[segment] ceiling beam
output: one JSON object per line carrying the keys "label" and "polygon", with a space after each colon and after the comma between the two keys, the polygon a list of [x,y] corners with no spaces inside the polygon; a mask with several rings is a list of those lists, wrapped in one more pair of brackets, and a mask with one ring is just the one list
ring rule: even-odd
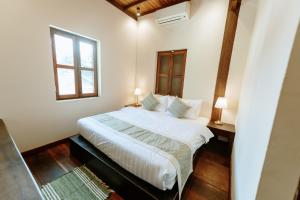
{"label": "ceiling beam", "polygon": [[132,18],[136,20],[137,20],[137,16],[133,13],[129,12],[128,10],[124,10],[123,6],[114,0],[105,0],[110,3],[119,9]]}
{"label": "ceiling beam", "polygon": [[142,3],[148,0],[138,0],[136,1],[135,1],[131,3],[127,4],[129,5],[124,6],[124,8],[122,9],[127,10],[132,7]]}
{"label": "ceiling beam", "polygon": [[141,13],[141,16],[143,16],[154,12],[161,9],[175,5],[183,2],[189,1],[191,0],[179,0],[165,4],[160,7],[144,12]]}

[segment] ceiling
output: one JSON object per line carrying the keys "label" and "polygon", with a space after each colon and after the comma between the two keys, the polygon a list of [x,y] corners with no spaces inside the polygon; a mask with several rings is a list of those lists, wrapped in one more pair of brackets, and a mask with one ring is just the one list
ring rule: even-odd
{"label": "ceiling", "polygon": [[157,10],[174,5],[180,3],[187,1],[191,1],[189,0],[107,0],[107,1],[115,6],[119,9],[124,12],[131,17],[137,20],[137,7],[141,8],[140,9],[141,16],[154,12]]}

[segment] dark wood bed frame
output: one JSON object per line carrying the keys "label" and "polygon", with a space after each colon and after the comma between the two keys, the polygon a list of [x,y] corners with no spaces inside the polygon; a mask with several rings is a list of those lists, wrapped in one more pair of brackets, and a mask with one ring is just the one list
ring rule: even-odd
{"label": "dark wood bed frame", "polygon": [[[90,169],[115,191],[119,194],[124,198],[130,200],[178,200],[178,187],[176,182],[171,190],[164,191],[155,187],[141,179],[124,169],[116,163],[109,158],[107,156],[78,134],[74,136],[70,137],[70,150],[71,154],[77,158],[83,163]],[[197,155],[198,153],[194,154]]]}

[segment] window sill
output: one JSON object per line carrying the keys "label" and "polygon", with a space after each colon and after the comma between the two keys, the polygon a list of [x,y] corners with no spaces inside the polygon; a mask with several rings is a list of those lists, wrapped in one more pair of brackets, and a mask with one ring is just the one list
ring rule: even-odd
{"label": "window sill", "polygon": [[75,98],[63,99],[56,99],[56,102],[63,102],[61,103],[66,102],[78,101],[87,100],[91,100],[96,99],[102,96],[100,95],[96,96],[88,97],[79,98]]}

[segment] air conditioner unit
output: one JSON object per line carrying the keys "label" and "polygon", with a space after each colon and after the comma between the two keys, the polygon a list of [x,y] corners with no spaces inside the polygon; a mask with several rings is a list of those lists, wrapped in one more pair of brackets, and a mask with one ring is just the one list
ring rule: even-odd
{"label": "air conditioner unit", "polygon": [[187,1],[182,3],[159,10],[155,12],[155,20],[158,24],[163,25],[175,23],[181,21],[188,20],[190,16],[190,1]]}

